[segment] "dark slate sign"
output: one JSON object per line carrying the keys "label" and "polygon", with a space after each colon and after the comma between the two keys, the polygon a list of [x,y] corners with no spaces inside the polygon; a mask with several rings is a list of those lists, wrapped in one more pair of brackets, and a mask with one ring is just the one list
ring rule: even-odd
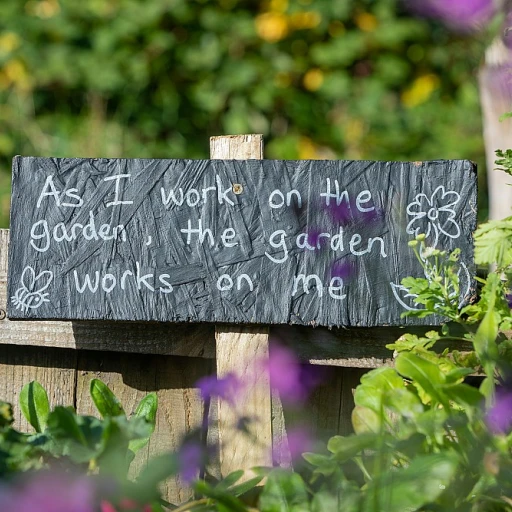
{"label": "dark slate sign", "polygon": [[74,159],[15,157],[13,167],[8,296],[8,316],[13,319],[90,319],[323,325],[328,326],[365,326],[432,323],[431,317],[425,320],[401,319],[401,313],[416,306],[399,283],[406,276],[423,276],[424,272],[407,243],[417,234],[426,233],[428,246],[444,249],[461,248],[461,304],[472,295],[472,235],[476,222],[476,168],[470,161],[395,162],[337,161]]}

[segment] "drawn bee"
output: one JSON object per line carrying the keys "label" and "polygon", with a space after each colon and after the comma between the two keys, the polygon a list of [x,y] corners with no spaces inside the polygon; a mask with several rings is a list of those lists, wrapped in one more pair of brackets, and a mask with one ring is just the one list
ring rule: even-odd
{"label": "drawn bee", "polygon": [[27,266],[23,271],[21,278],[21,286],[16,290],[15,295],[11,297],[12,303],[15,305],[16,309],[20,309],[25,312],[29,309],[35,309],[39,307],[45,302],[49,302],[48,298],[49,293],[42,293],[51,284],[53,277],[53,273],[50,271],[43,271],[36,276],[34,270],[31,266]]}

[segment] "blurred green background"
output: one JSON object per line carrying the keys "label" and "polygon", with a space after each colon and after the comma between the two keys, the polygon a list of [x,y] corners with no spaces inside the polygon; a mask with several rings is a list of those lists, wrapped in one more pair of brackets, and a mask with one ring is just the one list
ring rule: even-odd
{"label": "blurred green background", "polygon": [[476,74],[491,34],[457,36],[438,23],[413,17],[398,0],[252,0],[3,0],[0,9],[0,228],[8,225],[11,158],[15,155],[108,157],[208,158],[209,136],[240,133],[264,133],[267,158],[301,159],[320,158],[411,160],[446,158],[468,158],[476,161],[481,171],[481,218],[486,216],[484,168],[485,160]]}

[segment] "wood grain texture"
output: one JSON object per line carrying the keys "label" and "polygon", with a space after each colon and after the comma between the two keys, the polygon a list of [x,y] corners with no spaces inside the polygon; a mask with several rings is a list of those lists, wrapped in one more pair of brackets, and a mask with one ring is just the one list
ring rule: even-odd
{"label": "wood grain texture", "polygon": [[51,407],[59,405],[74,405],[74,397],[76,381],[76,373],[77,355],[76,351],[52,348],[34,347],[23,347],[4,345],[0,345],[0,399],[12,403],[15,421],[14,426],[24,432],[33,432],[32,428],[25,419],[21,412],[19,405],[19,395],[23,386],[35,380],[37,381],[46,389]]}
{"label": "wood grain texture", "polygon": [[[426,232],[428,245],[441,249],[461,248],[461,301],[467,301],[473,296],[472,233],[476,225],[476,174],[474,164],[468,161],[415,162],[232,160],[71,159],[16,157],[13,163],[13,192],[11,204],[11,242],[8,287],[8,316],[12,319],[48,319],[184,322],[224,322],[238,324],[291,324],[334,327],[440,324],[441,318],[401,318],[403,311],[414,306],[411,298],[400,284],[404,276],[424,276],[424,270],[407,244],[415,234]],[[262,140],[246,135],[238,152],[234,137],[214,152],[232,151],[231,158],[245,155]],[[221,144],[218,137],[211,144]]]}
{"label": "wood grain texture", "polygon": [[[218,399],[218,426],[220,473],[224,476],[235,470],[242,468],[247,470],[256,466],[270,466],[272,462],[272,407],[269,375],[260,365],[269,358],[269,344],[268,327],[251,327],[217,326],[216,331],[217,375],[219,379],[228,374],[236,374],[246,385],[242,397],[235,408],[224,400]],[[210,139],[210,155],[212,159],[263,159],[263,139],[261,135],[242,135],[240,136],[216,137]],[[235,428],[240,417],[255,419],[250,437]],[[249,470],[243,477],[250,478]]]}
{"label": "wood grain texture", "polygon": [[512,180],[505,172],[494,172],[496,156],[495,152],[498,148],[504,150],[510,147],[510,142],[512,138],[512,119],[505,119],[500,122],[500,116],[509,111],[512,99],[509,77],[509,50],[504,44],[501,36],[498,36],[487,50],[485,57],[485,63],[479,71],[479,89],[482,108],[484,135],[487,169],[487,180],[489,195],[489,218],[494,219],[500,219],[510,216],[510,206],[512,202],[512,189],[509,185]]}

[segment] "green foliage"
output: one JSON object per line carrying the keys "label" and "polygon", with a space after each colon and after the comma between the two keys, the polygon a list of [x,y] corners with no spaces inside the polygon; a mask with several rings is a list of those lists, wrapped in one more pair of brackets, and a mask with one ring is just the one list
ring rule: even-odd
{"label": "green foliage", "polygon": [[207,158],[209,136],[234,133],[264,133],[268,158],[334,158],[394,160],[418,160],[444,158],[470,158],[485,166],[476,73],[487,41],[454,35],[437,23],[412,17],[402,8],[403,0],[358,0],[343,2],[316,0],[305,2],[230,0],[209,3],[202,0],[98,0],[83,2],[68,0],[1,1],[0,67],[0,227],[8,224],[9,167],[14,154],[49,156]]}
{"label": "green foliage", "polygon": [[[95,379],[91,384],[91,396],[102,415],[102,419],[77,414],[72,407],[57,406],[51,411],[46,391],[38,382],[32,382],[24,386],[20,394],[20,406],[24,415],[35,430],[37,434],[23,434],[12,427],[13,418],[11,406],[3,401],[0,405],[0,478],[6,479],[28,470],[44,470],[58,467],[86,471],[92,474],[106,475],[117,480],[119,484],[120,497],[137,497],[143,495],[147,502],[158,500],[158,477],[177,473],[176,462],[171,470],[157,461],[146,469],[144,477],[145,490],[140,494],[139,487],[127,480],[128,470],[135,453],[147,443],[155,425],[157,403],[155,394],[147,395],[140,403],[134,416],[129,419],[125,416],[121,405],[115,396],[105,384]],[[162,510],[158,504],[153,510]],[[158,472],[154,466],[159,465]]]}
{"label": "green foliage", "polygon": [[47,394],[44,388],[37,381],[33,381],[22,388],[19,399],[21,411],[31,426],[39,433],[43,432],[46,428],[50,411],[50,407]]}

